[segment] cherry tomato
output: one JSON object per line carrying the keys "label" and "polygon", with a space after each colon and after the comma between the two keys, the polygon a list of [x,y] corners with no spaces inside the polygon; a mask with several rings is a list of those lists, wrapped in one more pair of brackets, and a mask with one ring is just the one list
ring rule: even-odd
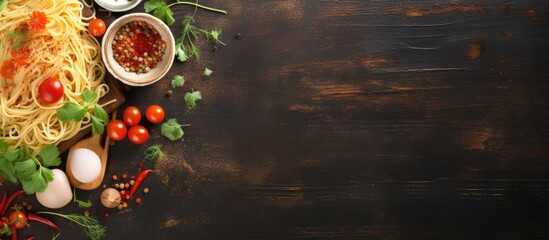
{"label": "cherry tomato", "polygon": [[141,113],[139,109],[137,107],[133,106],[130,106],[126,108],[123,113],[123,119],[125,123],[129,126],[133,126],[139,124],[139,123],[141,120]]}
{"label": "cherry tomato", "polygon": [[95,37],[99,37],[103,35],[105,33],[106,29],[106,25],[104,21],[98,18],[91,20],[88,26],[88,30],[91,35]]}
{"label": "cherry tomato", "polygon": [[148,121],[154,124],[157,124],[162,122],[165,116],[165,112],[164,112],[163,108],[158,105],[150,105],[146,110],[146,117]]}
{"label": "cherry tomato", "polygon": [[21,229],[27,226],[27,218],[26,214],[22,211],[18,210],[15,210],[11,212],[8,218],[9,224],[11,226],[16,228],[17,229]]}
{"label": "cherry tomato", "polygon": [[40,101],[46,104],[54,103],[60,100],[62,97],[64,93],[64,89],[62,84],[60,80],[56,77],[49,77],[51,78],[47,78],[41,83],[40,84],[38,88],[38,97]]}
{"label": "cherry tomato", "polygon": [[123,140],[126,136],[127,132],[127,128],[124,122],[120,120],[112,120],[107,126],[107,134],[109,138],[115,141],[119,141]]}
{"label": "cherry tomato", "polygon": [[128,132],[128,138],[131,143],[137,144],[141,144],[145,143],[148,139],[149,137],[149,133],[148,131],[145,127],[138,125],[131,127]]}

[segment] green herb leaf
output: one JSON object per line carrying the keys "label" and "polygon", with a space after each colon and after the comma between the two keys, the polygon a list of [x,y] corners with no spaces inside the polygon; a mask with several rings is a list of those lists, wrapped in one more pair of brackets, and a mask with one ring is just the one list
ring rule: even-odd
{"label": "green herb leaf", "polygon": [[184,49],[183,48],[181,43],[180,43],[176,45],[176,53],[177,59],[181,62],[186,62],[184,61],[188,60],[188,56],[186,54]]}
{"label": "green herb leaf", "polygon": [[63,106],[57,111],[57,119],[63,122],[72,121],[81,121],[87,113],[86,108],[76,103],[70,102],[63,104]]}
{"label": "green herb leaf", "polygon": [[165,2],[161,0],[149,0],[151,1],[147,1],[144,5],[145,11],[148,13],[153,12],[153,15],[163,21],[168,25],[172,25],[175,21],[173,17],[173,13]]}
{"label": "green herb leaf", "polygon": [[175,118],[173,118],[162,124],[161,129],[161,134],[166,137],[170,140],[172,141],[177,140],[183,137],[184,133],[182,129],[182,125],[179,124]]}
{"label": "green herb leaf", "polygon": [[97,97],[97,93],[95,91],[85,90],[84,90],[81,95],[82,100],[86,103],[92,103]]}
{"label": "green herb leaf", "polygon": [[[53,180],[54,176],[53,172],[49,169],[45,167],[42,166],[40,169],[41,171],[41,175],[44,179],[46,182],[46,186],[47,184],[47,183]],[[43,191],[45,188],[41,190],[38,191]]]}
{"label": "green herb leaf", "polygon": [[99,104],[95,104],[94,107],[94,116],[98,118],[100,122],[104,124],[108,124],[108,123],[110,119],[108,114]]}
{"label": "green herb leaf", "polygon": [[31,156],[28,148],[23,145],[13,150],[9,150],[0,155],[0,174],[10,182],[20,182],[27,194],[44,191],[48,182],[52,181],[54,176],[52,171],[46,167],[60,165],[61,161],[59,157],[59,151],[55,145],[49,145],[43,148],[38,154],[40,161],[35,157]]}
{"label": "green herb leaf", "polygon": [[220,29],[218,30],[212,30],[208,32],[203,30],[201,30],[206,36],[209,41],[214,44],[219,43],[226,46],[226,44],[221,41],[220,40],[219,38],[222,32],[222,30]]}
{"label": "green herb leaf", "polygon": [[184,85],[185,81],[184,77],[180,75],[176,75],[172,80],[171,84],[173,88],[183,87],[182,86]]}
{"label": "green herb leaf", "polygon": [[13,162],[22,158],[23,156],[23,152],[21,148],[18,148],[13,150],[5,152],[4,156],[3,156],[6,161],[8,161]]}
{"label": "green herb leaf", "polygon": [[45,179],[42,176],[40,172],[36,171],[30,175],[24,178],[19,179],[25,192],[30,195],[31,194],[42,191],[47,187],[47,183]]}
{"label": "green herb leaf", "polygon": [[12,232],[8,224],[9,223],[4,223],[0,224],[0,236],[9,235],[7,236],[12,235]]}
{"label": "green herb leaf", "polygon": [[193,110],[196,106],[198,101],[202,99],[202,95],[201,95],[200,91],[193,91],[191,92],[187,92],[184,97],[184,98],[186,105],[187,111]]}
{"label": "green herb leaf", "polygon": [[92,133],[95,134],[103,134],[105,126],[107,125],[109,121],[109,117],[106,111],[98,104],[94,104],[94,114],[91,118],[92,126]]}
{"label": "green herb leaf", "polygon": [[41,157],[42,161],[42,165],[46,167],[58,166],[61,164],[61,160],[59,157],[60,153],[58,149],[55,145],[48,145],[39,151],[38,155]]}
{"label": "green herb leaf", "polygon": [[0,11],[1,11],[7,6],[8,2],[8,0],[0,0]]}
{"label": "green herb leaf", "polygon": [[15,172],[18,177],[20,180],[26,178],[31,175],[35,173],[37,168],[37,165],[33,158],[29,158],[29,159],[22,161],[16,162],[14,166]]}
{"label": "green herb leaf", "polygon": [[163,159],[164,155],[164,154],[161,149],[161,145],[153,145],[145,150],[144,155],[145,153],[145,157],[144,160],[151,163],[155,163],[159,160]]}
{"label": "green herb leaf", "polygon": [[100,119],[95,116],[91,116],[92,129],[92,133],[95,134],[103,134],[105,126],[101,121]]}
{"label": "green herb leaf", "polygon": [[203,74],[205,76],[212,76],[210,75],[214,72],[212,70],[206,67]]}
{"label": "green herb leaf", "polygon": [[0,141],[0,153],[4,153],[8,151],[8,147],[9,147],[7,143],[5,141],[1,140]]}
{"label": "green herb leaf", "polygon": [[6,160],[4,158],[0,157],[0,174],[2,174],[2,176],[10,182],[14,183],[18,181],[16,174],[15,175],[14,163]]}
{"label": "green herb leaf", "polygon": [[89,199],[87,202],[80,200],[76,198],[76,188],[73,188],[73,202],[79,204],[77,205],[81,208],[88,208],[92,206],[92,203]]}
{"label": "green herb leaf", "polygon": [[43,211],[41,212],[37,212],[37,214],[47,214],[56,216],[61,217],[73,222],[82,227],[87,237],[93,240],[98,240],[103,239],[105,235],[106,229],[98,220],[90,216],[81,215],[73,214],[62,214],[54,212],[47,212]]}

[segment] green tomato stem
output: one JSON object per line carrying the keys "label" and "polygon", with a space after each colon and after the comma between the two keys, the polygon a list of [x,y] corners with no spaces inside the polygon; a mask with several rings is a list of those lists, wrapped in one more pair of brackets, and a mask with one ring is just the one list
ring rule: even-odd
{"label": "green tomato stem", "polygon": [[172,6],[179,5],[190,5],[207,10],[219,13],[226,14],[227,14],[227,12],[223,10],[209,7],[193,2],[181,1],[180,1],[167,5],[171,8]]}

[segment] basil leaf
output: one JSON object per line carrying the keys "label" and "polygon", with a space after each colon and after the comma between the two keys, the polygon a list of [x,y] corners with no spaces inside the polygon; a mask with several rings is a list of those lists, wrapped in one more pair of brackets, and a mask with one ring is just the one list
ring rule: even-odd
{"label": "basil leaf", "polygon": [[98,119],[101,123],[106,124],[109,122],[109,116],[105,110],[99,104],[95,104],[94,107],[94,116],[98,118]]}
{"label": "basil leaf", "polygon": [[97,97],[97,93],[93,91],[87,90],[86,90],[82,92],[81,96],[82,100],[86,103],[90,103],[94,101]]}
{"label": "basil leaf", "polygon": [[80,121],[83,119],[87,112],[86,113],[86,108],[85,108],[77,103],[69,102],[65,104],[57,111],[57,119],[63,122],[72,121]]}
{"label": "basil leaf", "polygon": [[101,121],[100,119],[95,116],[91,116],[92,129],[92,133],[95,134],[103,134],[105,126],[104,125]]}

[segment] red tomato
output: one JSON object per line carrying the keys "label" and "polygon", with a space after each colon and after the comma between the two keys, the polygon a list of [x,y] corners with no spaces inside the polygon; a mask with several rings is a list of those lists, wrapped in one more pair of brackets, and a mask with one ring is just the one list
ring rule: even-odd
{"label": "red tomato", "polygon": [[51,77],[46,79],[41,83],[40,84],[38,88],[38,97],[40,101],[46,104],[54,103],[60,100],[62,97],[64,93],[64,89],[62,84],[60,80],[56,77]]}
{"label": "red tomato", "polygon": [[16,228],[17,229],[21,229],[27,226],[27,218],[26,214],[22,211],[18,210],[15,210],[11,212],[8,218],[9,224],[11,226]]}
{"label": "red tomato", "polygon": [[95,37],[99,37],[103,35],[105,33],[106,29],[106,25],[104,21],[98,18],[91,20],[88,26],[88,30],[91,35]]}
{"label": "red tomato", "polygon": [[146,110],[146,117],[148,121],[154,124],[157,124],[162,122],[165,116],[165,112],[164,112],[163,108],[158,105],[150,105]]}
{"label": "red tomato", "polygon": [[109,138],[115,141],[119,141],[123,140],[126,136],[127,132],[127,128],[124,122],[120,120],[112,120],[107,126],[107,134]]}
{"label": "red tomato", "polygon": [[137,107],[133,106],[130,106],[126,108],[123,113],[123,119],[125,123],[129,126],[133,126],[139,124],[139,123],[141,120],[141,113],[139,109]]}
{"label": "red tomato", "polygon": [[145,127],[138,125],[131,127],[128,132],[128,138],[131,143],[137,144],[141,144],[145,143],[148,139],[149,137],[149,133],[148,131]]}

